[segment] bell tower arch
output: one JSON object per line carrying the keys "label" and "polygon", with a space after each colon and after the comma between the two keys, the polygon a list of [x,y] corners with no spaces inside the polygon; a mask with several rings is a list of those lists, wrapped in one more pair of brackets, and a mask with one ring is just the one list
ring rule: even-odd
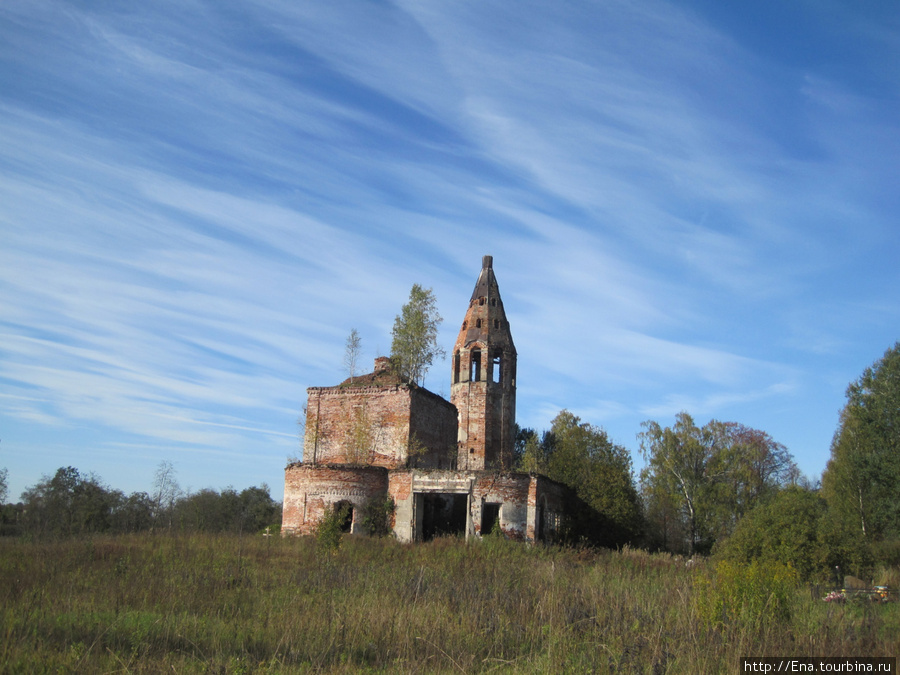
{"label": "bell tower arch", "polygon": [[457,466],[461,469],[479,470],[486,469],[512,469],[515,430],[516,352],[497,283],[492,267],[492,256],[484,256],[480,273],[452,353],[451,402],[457,407],[459,414]]}

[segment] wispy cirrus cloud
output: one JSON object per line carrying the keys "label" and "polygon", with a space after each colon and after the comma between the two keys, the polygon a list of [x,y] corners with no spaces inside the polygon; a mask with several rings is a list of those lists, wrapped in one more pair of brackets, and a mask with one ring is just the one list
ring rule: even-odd
{"label": "wispy cirrus cloud", "polygon": [[[413,281],[434,287],[446,319],[440,339],[452,343],[483,254],[492,254],[520,356],[519,419],[538,428],[567,406],[628,444],[646,415],[670,416],[682,405],[699,417],[751,417],[819,468],[844,385],[888,345],[896,322],[896,150],[896,69],[872,70],[898,54],[893,24],[842,9],[841,54],[793,54],[787,45],[767,44],[717,9],[666,2],[524,3],[513,14],[504,3],[402,2],[341,7],[328,2],[174,3],[115,8],[47,1],[5,3],[0,12],[0,370],[5,448],[20,447],[12,474],[36,476],[25,455],[45,439],[46,461],[75,462],[79,451],[114,473],[116,452],[137,452],[144,474],[171,451],[193,472],[214,455],[230,466],[273,465],[267,479],[275,487],[306,386],[338,382],[343,341],[352,326],[361,330],[368,358],[389,350],[391,324]],[[48,429],[80,430],[74,451]],[[447,364],[436,364],[427,383],[440,392]],[[804,31],[838,20],[818,12]]]}

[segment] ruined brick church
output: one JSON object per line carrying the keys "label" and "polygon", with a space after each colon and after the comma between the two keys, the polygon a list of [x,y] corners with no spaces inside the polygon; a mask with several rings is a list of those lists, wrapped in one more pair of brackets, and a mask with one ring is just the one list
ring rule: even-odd
{"label": "ruined brick church", "polygon": [[443,534],[476,537],[498,530],[508,537],[527,541],[550,540],[557,538],[568,495],[565,487],[541,475],[512,472],[515,436],[516,352],[490,256],[486,255],[451,355],[451,401],[398,377],[385,356],[376,359],[373,373],[353,377],[334,387],[309,387],[302,461],[286,466],[282,532],[286,534],[311,534],[329,509],[344,507],[346,532],[364,532],[362,512],[367,502],[390,496],[393,501],[392,530],[399,541],[424,541]]}

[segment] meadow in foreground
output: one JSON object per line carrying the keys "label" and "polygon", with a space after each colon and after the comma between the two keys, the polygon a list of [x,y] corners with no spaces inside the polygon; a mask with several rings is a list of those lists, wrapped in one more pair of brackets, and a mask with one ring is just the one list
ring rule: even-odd
{"label": "meadow in foreground", "polygon": [[440,539],[427,544],[403,545],[389,539],[346,538],[338,549],[318,547],[316,540],[204,535],[136,535],[41,543],[0,539],[0,672],[212,673],[501,672],[736,673],[740,656],[895,656],[900,650],[900,603],[824,603],[825,590],[796,583],[789,570],[705,563],[689,566],[675,557],[634,550],[596,551],[520,545],[494,538],[472,545],[456,539]]}

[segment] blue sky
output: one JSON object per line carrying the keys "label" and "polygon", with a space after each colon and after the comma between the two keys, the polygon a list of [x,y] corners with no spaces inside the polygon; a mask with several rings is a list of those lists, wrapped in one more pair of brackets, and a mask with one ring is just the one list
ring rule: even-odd
{"label": "blue sky", "polygon": [[[637,433],[646,419],[668,425],[684,409],[702,424],[713,418],[759,427],[787,446],[804,472],[816,479],[824,468],[847,385],[900,338],[900,162],[900,6],[895,2],[754,2],[619,0],[596,2],[357,2],[188,0],[129,3],[5,0],[0,7],[0,461],[9,471],[10,499],[60,466],[72,465],[126,492],[149,489],[160,461],[172,461],[183,489],[268,484],[280,499],[285,460],[300,453],[296,421],[308,388],[341,382],[345,338],[354,326],[361,334],[365,366],[390,348],[390,329],[414,282],[433,288],[443,318],[441,344],[451,347],[485,254],[491,254],[519,355],[518,421],[542,430],[562,407],[601,427],[638,457]],[[449,362],[436,362],[425,382],[435,392],[449,394]]]}

